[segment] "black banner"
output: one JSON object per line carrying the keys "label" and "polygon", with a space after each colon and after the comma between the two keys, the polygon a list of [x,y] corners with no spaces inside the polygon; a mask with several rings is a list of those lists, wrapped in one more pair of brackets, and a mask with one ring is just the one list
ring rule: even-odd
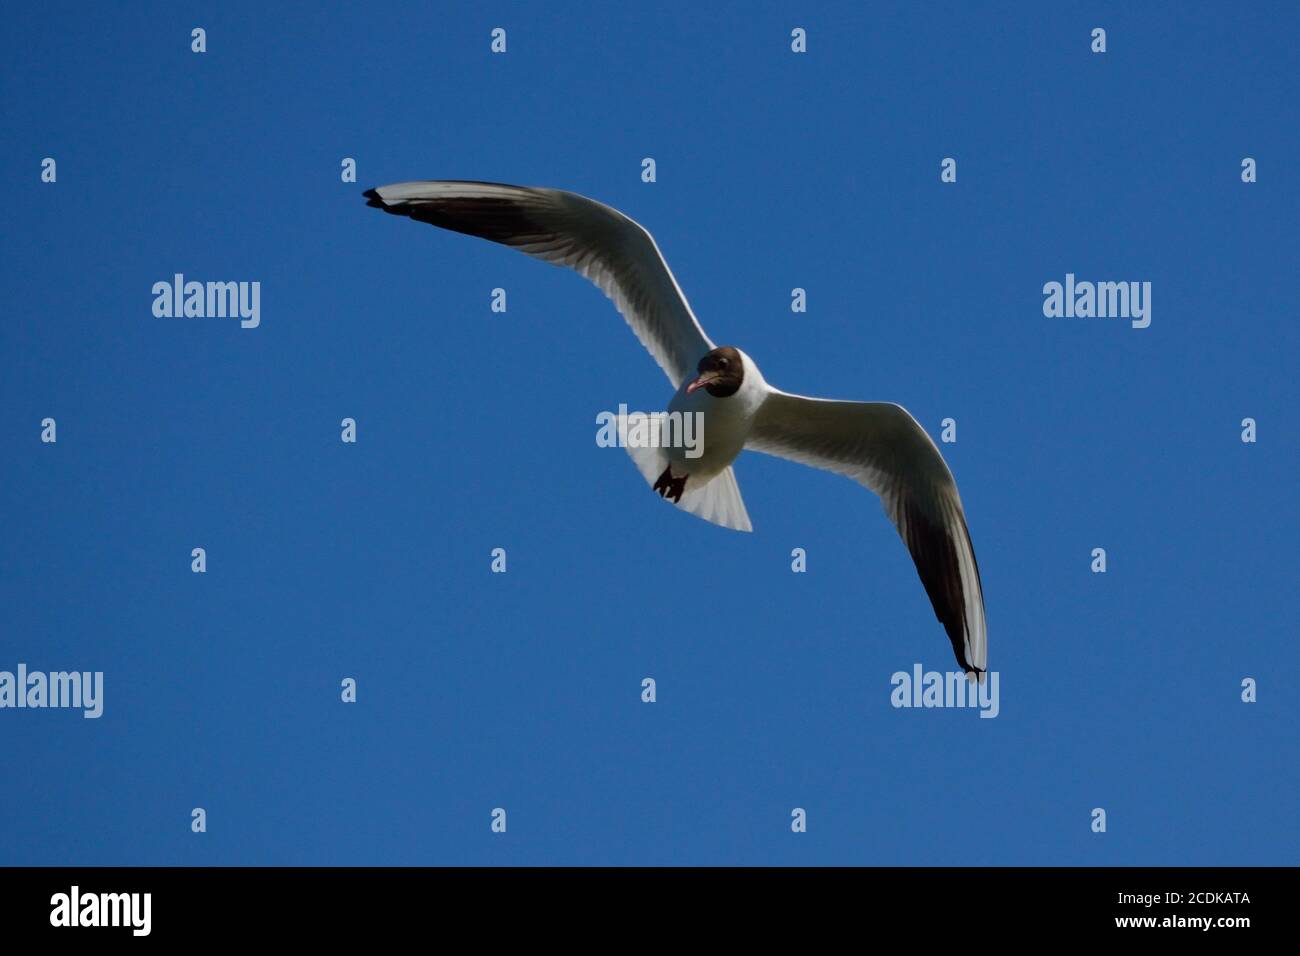
{"label": "black banner", "polygon": [[1178,940],[1199,936],[1229,943],[1241,933],[1282,929],[1289,921],[1282,911],[1294,892],[1296,869],[1280,868],[724,869],[159,868],[19,868],[0,870],[0,917],[7,939],[74,937],[81,945],[126,938],[205,943],[286,937],[330,943],[385,938],[398,933],[474,926],[491,928],[494,937],[564,925],[578,938],[613,920],[630,934],[660,934],[680,923],[743,936],[766,933],[773,923],[817,922],[819,929],[843,926],[862,934],[921,934],[926,938],[989,928],[1011,938],[1049,932],[1066,938],[1097,935]]}

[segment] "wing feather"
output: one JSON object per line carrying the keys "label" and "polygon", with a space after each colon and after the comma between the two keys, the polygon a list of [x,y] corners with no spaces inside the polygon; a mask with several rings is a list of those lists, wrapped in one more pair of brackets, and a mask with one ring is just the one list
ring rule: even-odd
{"label": "wing feather", "polygon": [[572,268],[598,286],[614,303],[636,335],[677,388],[703,355],[713,349],[649,232],[614,208],[572,193],[549,189],[464,181],[422,181],[386,185],[365,192],[368,204],[384,211],[509,246],[553,264]]}
{"label": "wing feather", "polygon": [[987,667],[987,637],[982,590],[978,567],[955,481],[934,442],[906,410],[895,404],[828,401],[773,391],[758,411],[747,448],[849,476],[877,494],[909,551],[939,621],[943,624],[959,664],[968,672],[982,673]]}

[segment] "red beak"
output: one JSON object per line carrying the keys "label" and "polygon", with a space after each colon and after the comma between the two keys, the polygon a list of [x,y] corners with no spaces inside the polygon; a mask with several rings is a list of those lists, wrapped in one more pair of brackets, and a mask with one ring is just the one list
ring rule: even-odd
{"label": "red beak", "polygon": [[685,393],[689,394],[713,382],[718,376],[718,372],[714,371],[710,371],[701,374],[687,385]]}

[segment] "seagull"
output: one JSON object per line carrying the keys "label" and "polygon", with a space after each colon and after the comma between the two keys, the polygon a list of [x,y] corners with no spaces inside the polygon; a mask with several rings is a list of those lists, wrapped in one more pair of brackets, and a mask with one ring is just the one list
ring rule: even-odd
{"label": "seagull", "polygon": [[650,233],[623,213],[601,203],[567,191],[470,181],[410,181],[366,190],[369,207],[505,245],[553,264],[572,268],[598,286],[611,300],[676,389],[668,412],[703,413],[708,436],[698,457],[688,457],[682,448],[626,446],[643,478],[665,501],[716,525],[742,531],[753,530],[731,465],[745,448],[846,475],[875,493],[908,549],[938,619],[946,631],[959,665],[974,680],[986,671],[987,639],[982,590],[977,563],[955,481],[934,441],[905,409],[893,403],[830,400],[787,393],[769,385],[750,356],[735,346],[716,346],[705,334]]}

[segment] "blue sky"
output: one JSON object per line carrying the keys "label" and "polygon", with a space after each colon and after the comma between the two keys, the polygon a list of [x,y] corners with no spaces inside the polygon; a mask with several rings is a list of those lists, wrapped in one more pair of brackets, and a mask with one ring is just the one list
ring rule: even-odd
{"label": "blue sky", "polygon": [[[0,709],[0,864],[1295,864],[1297,855],[1296,440],[1297,7],[1281,4],[658,4],[654,6],[169,4],[108,7],[57,3],[9,10],[3,52],[6,320],[1,324],[0,669],[104,671],[105,714]],[[747,453],[736,470],[756,532],[733,534],[672,510],[649,491],[623,452],[594,444],[598,411],[663,408],[671,388],[600,293],[574,275],[485,243],[367,210],[363,188],[416,178],[468,178],[568,188],[616,206],[651,229],[709,335],[751,353],[773,385],[810,395],[903,403],[937,439],[942,418],[956,419],[958,442],[942,446],[964,500],[986,594],[990,668],[1000,673],[1000,715],[890,707],[894,671],[953,668],[952,654],[903,546],[870,493],[840,477]],[[1042,286],[1066,276],[1152,282],[1152,324],[1043,317]],[[151,286],[180,272],[193,279],[260,281],[262,323],[153,317]],[[339,702],[341,678],[358,680],[358,703]],[[489,573],[494,547],[507,548],[509,573]],[[508,289],[508,313],[488,310],[493,287]],[[489,832],[492,808],[507,808],[508,833]],[[807,549],[808,573],[790,573],[791,548]],[[339,441],[341,418],[358,420],[358,443]],[[495,26],[507,29],[508,54],[488,52]],[[1092,548],[1108,550],[1107,574],[1089,572]],[[958,182],[938,181],[943,157],[958,160]],[[190,573],[191,548],[206,548],[208,572]],[[206,28],[208,53],[189,52],[193,27]],[[1258,703],[1240,702],[1242,678],[1258,680]],[[791,288],[807,289],[808,312],[790,312]],[[207,809],[208,832],[190,832],[191,808]],[[1107,809],[1108,832],[1090,832],[1091,808]],[[342,158],[357,159],[358,183],[340,182]],[[42,418],[57,419],[57,444],[40,442]],[[808,833],[790,832],[793,807],[807,809]],[[789,51],[795,26],[808,30],[808,53]],[[57,183],[40,182],[42,158],[57,159]],[[1107,29],[1107,53],[1088,50],[1095,26]],[[1258,160],[1258,183],[1240,181],[1245,156]],[[1255,445],[1239,440],[1246,416],[1259,422]],[[657,703],[639,700],[645,676],[657,680]],[[645,156],[657,160],[657,183],[640,181]]]}

